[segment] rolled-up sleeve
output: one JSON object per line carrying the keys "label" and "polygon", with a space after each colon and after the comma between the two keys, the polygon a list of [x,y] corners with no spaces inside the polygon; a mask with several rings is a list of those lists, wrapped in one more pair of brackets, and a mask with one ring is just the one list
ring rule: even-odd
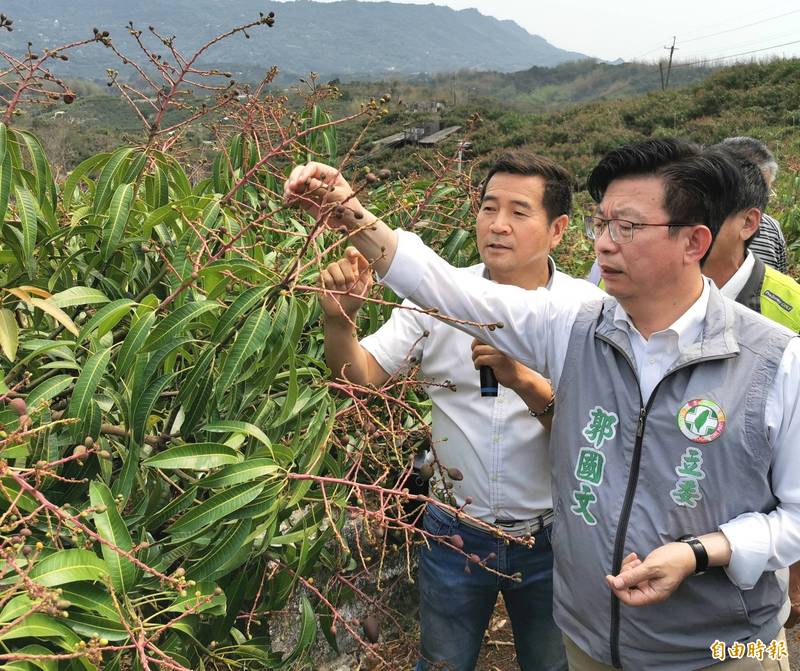
{"label": "rolled-up sleeve", "polygon": [[772,490],[779,503],[775,510],[768,513],[745,513],[719,527],[731,544],[732,554],[726,571],[731,581],[742,589],[751,589],[765,571],[773,571],[789,566],[800,559],[800,338],[794,338],[784,352],[776,377],[767,399],[765,414],[769,440],[772,447]]}

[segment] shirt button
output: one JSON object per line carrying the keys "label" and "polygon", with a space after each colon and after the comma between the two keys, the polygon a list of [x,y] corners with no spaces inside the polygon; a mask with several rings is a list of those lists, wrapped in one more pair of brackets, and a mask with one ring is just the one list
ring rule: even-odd
{"label": "shirt button", "polygon": [[655,358],[650,358],[648,362],[651,365],[655,364],[656,362]]}

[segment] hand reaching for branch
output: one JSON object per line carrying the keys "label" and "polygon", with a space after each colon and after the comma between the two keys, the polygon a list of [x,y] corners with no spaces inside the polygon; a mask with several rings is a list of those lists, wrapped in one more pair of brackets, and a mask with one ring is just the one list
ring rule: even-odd
{"label": "hand reaching for branch", "polygon": [[[345,252],[345,257],[327,266],[321,275],[322,287],[329,291],[323,291],[320,295],[320,304],[327,318],[340,319],[344,316],[350,321],[354,320],[361,306],[373,283],[371,268],[366,258],[353,247],[348,247]],[[345,293],[328,293],[333,292],[347,292]]]}
{"label": "hand reaching for branch", "polygon": [[311,214],[316,218],[328,217],[326,223],[331,227],[345,226],[349,229],[357,228],[376,219],[361,204],[349,183],[336,168],[316,162],[295,166],[284,185],[284,198],[287,204],[295,204]]}

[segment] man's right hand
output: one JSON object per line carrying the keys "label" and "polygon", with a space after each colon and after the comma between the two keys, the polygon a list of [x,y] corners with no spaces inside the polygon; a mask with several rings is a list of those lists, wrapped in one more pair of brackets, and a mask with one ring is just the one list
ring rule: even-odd
{"label": "man's right hand", "polygon": [[333,228],[344,226],[352,230],[373,222],[376,218],[361,205],[351,186],[338,169],[318,162],[311,162],[295,167],[284,185],[284,198],[287,203],[297,205],[317,218],[328,212],[327,225]]}
{"label": "man's right hand", "polygon": [[366,258],[353,247],[348,247],[345,252],[345,257],[327,266],[321,274],[321,283],[324,290],[320,295],[320,303],[327,319],[341,319],[346,317],[350,321],[354,320],[373,283],[371,268]]}

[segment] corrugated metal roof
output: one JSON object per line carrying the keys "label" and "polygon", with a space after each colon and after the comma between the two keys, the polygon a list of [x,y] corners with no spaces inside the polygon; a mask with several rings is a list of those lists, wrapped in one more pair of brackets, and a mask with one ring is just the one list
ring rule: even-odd
{"label": "corrugated metal roof", "polygon": [[452,126],[443,129],[428,136],[423,138],[419,142],[419,144],[426,145],[432,145],[437,143],[461,129],[461,126]]}

